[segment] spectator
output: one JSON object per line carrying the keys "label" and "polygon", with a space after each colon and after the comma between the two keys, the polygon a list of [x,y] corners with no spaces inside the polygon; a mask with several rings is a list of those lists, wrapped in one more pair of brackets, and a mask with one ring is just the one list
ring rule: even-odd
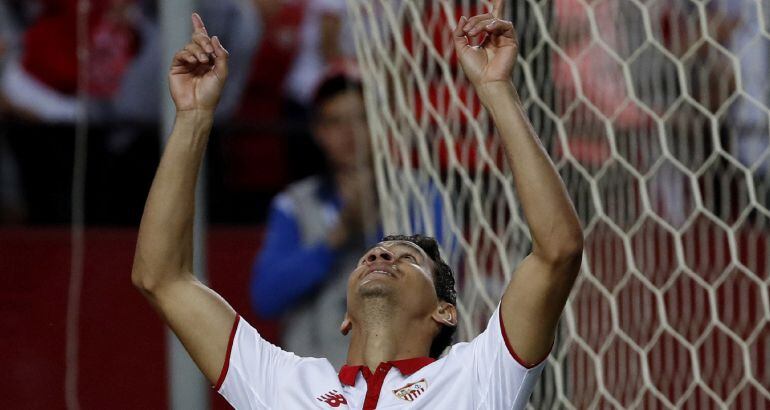
{"label": "spectator", "polygon": [[[284,109],[284,115],[293,127],[289,131],[287,142],[295,158],[289,170],[290,176],[294,178],[301,177],[314,173],[318,166],[314,159],[312,137],[309,130],[302,126],[308,122],[308,111],[313,93],[324,74],[334,70],[351,68],[354,64],[356,53],[353,31],[352,19],[347,14],[347,0],[298,0],[304,4],[298,54],[294,61],[284,86],[287,97]],[[372,5],[374,15],[379,19],[382,9],[377,5]],[[366,30],[370,30],[372,24],[377,24],[371,21],[361,22]],[[388,30],[387,24],[377,25],[381,34]],[[399,2],[403,0],[389,0],[389,3]]]}
{"label": "spectator", "polygon": [[[208,214],[210,221],[217,223],[264,223],[270,199],[291,180],[288,176],[289,166],[298,162],[289,160],[287,152],[298,153],[318,159],[320,154],[313,155],[302,149],[289,151],[288,129],[303,125],[303,131],[307,124],[291,124],[284,118],[285,96],[283,84],[298,50],[300,27],[306,5],[304,0],[254,0],[264,23],[259,45],[252,59],[248,79],[242,88],[242,96],[237,110],[228,125],[226,137],[213,140],[208,149],[209,195],[217,201],[209,201]],[[302,176],[314,174],[320,169],[316,168]],[[312,145],[312,136],[305,140]]]}
{"label": "spectator", "polygon": [[325,175],[312,176],[291,185],[274,199],[270,212],[265,243],[254,265],[251,287],[252,304],[261,316],[269,318],[285,315],[287,319],[283,340],[283,347],[302,356],[328,357],[335,366],[344,363],[347,344],[337,328],[345,312],[347,276],[366,247],[376,242],[376,236],[365,234],[367,224],[371,226],[376,214],[361,84],[343,75],[336,75],[324,81],[319,87],[313,102],[312,126],[314,138],[325,154],[329,170]]}
{"label": "spectator", "polygon": [[[228,45],[230,56],[228,82],[223,92],[217,113],[217,121],[229,119],[236,109],[249,73],[252,56],[260,39],[263,22],[255,3],[232,0],[223,0],[215,2],[201,2],[198,12],[204,19],[210,32],[217,32],[223,43]],[[156,2],[151,1],[143,7],[138,19],[138,23],[142,46],[136,58],[128,69],[115,99],[114,110],[119,120],[147,123],[156,123],[160,120],[161,102],[159,91],[162,87],[163,76],[162,49],[162,41],[157,22],[152,11]]]}
{"label": "spectator", "polygon": [[[11,53],[0,75],[0,98],[10,119],[4,128],[6,132],[4,151],[13,156],[16,166],[3,165],[2,176],[18,186],[17,194],[23,194],[24,211],[22,215],[25,223],[66,223],[71,215],[70,205],[74,125],[78,108],[79,63],[77,59],[78,41],[76,34],[78,25],[77,0],[40,0],[32,2],[6,2],[25,30],[19,33],[18,49]],[[88,36],[83,45],[89,49],[89,63],[86,67],[89,79],[87,93],[97,108],[110,99],[119,85],[123,72],[133,56],[136,45],[131,14],[134,0],[111,0],[92,4],[87,20]],[[90,113],[89,120],[96,120],[94,113]]]}
{"label": "spectator", "polygon": [[290,99],[302,107],[307,107],[313,95],[313,91],[329,66],[351,60],[355,57],[355,49],[350,22],[346,14],[347,6],[345,0],[308,0],[302,25],[299,53],[288,76],[287,91]]}
{"label": "spectator", "polygon": [[[77,0],[46,0],[38,2],[41,10],[23,35],[23,48],[20,53],[9,60],[0,79],[0,93],[13,111],[44,122],[63,123],[74,123],[78,106],[76,96],[78,81],[77,41],[76,28],[78,23]],[[134,53],[136,46],[130,12],[134,0],[113,0],[93,4],[88,19],[89,31],[88,48],[90,52],[89,71],[89,95],[93,98],[105,100],[110,98],[117,88],[123,73]]]}
{"label": "spectator", "polygon": [[280,120],[282,107],[285,98],[283,87],[286,81],[287,75],[297,54],[300,40],[300,27],[305,8],[304,1],[286,0],[255,0],[258,12],[263,17],[264,27],[264,34],[260,39],[259,47],[253,58],[248,79],[237,115],[242,120],[275,127],[274,122]]}

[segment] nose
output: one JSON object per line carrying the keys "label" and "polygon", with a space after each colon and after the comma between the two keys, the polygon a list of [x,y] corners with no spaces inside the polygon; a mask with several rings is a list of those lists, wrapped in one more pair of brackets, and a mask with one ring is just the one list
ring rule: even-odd
{"label": "nose", "polygon": [[385,248],[380,246],[377,246],[369,251],[364,257],[364,260],[367,265],[372,264],[378,262],[390,262],[394,260],[395,256],[392,252]]}

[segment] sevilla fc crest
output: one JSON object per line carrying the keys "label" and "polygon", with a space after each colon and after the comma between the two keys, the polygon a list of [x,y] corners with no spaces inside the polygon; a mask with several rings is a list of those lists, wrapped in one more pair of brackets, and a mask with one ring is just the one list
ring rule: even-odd
{"label": "sevilla fc crest", "polygon": [[407,385],[399,389],[393,390],[393,393],[400,399],[408,401],[413,401],[423,393],[427,388],[427,383],[425,379],[421,379],[421,380]]}

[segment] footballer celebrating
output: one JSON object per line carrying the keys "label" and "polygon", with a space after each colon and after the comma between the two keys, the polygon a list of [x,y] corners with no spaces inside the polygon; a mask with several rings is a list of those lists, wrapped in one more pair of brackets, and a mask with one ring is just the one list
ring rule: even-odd
{"label": "footballer celebrating", "polygon": [[302,358],[268,343],[217,294],[195,279],[192,270],[192,243],[195,185],[220,93],[226,81],[228,53],[216,36],[210,36],[198,14],[192,16],[194,31],[190,43],[175,55],[169,74],[171,93],[177,109],[175,126],[163,154],[142,217],[132,275],[133,282],[159,312],[216,390],[237,409],[296,409],[322,408],[524,409],[552,346],[560,316],[580,267],[583,242],[579,221],[563,184],[527,118],[511,79],[519,48],[513,23],[501,19],[503,0],[496,0],[493,12],[459,20],[452,33],[457,56],[478,97],[490,113],[503,144],[532,238],[532,251],[517,268],[485,330],[470,342],[455,344],[442,356],[458,323],[453,272],[441,258],[436,240],[423,236],[388,236],[361,257],[347,283],[347,311],[339,329],[350,338],[346,364],[338,371],[324,358]]}

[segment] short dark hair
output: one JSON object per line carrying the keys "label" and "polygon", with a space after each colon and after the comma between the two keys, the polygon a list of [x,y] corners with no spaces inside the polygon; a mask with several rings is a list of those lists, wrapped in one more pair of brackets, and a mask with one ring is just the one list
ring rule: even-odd
{"label": "short dark hair", "polygon": [[338,73],[328,76],[320,81],[316,89],[312,101],[312,116],[313,120],[317,119],[320,108],[325,103],[338,95],[353,90],[363,95],[363,87],[360,80],[346,73]]}
{"label": "short dark hair", "polygon": [[[383,241],[407,241],[413,243],[421,248],[431,259],[434,263],[434,267],[433,271],[435,291],[439,300],[450,303],[456,306],[457,293],[455,289],[455,280],[453,272],[451,268],[442,258],[440,254],[438,242],[432,237],[419,234],[414,235],[390,235],[383,238]],[[443,352],[452,342],[454,334],[456,330],[456,326],[442,325],[440,332],[433,340],[430,350],[430,357],[438,359]]]}

